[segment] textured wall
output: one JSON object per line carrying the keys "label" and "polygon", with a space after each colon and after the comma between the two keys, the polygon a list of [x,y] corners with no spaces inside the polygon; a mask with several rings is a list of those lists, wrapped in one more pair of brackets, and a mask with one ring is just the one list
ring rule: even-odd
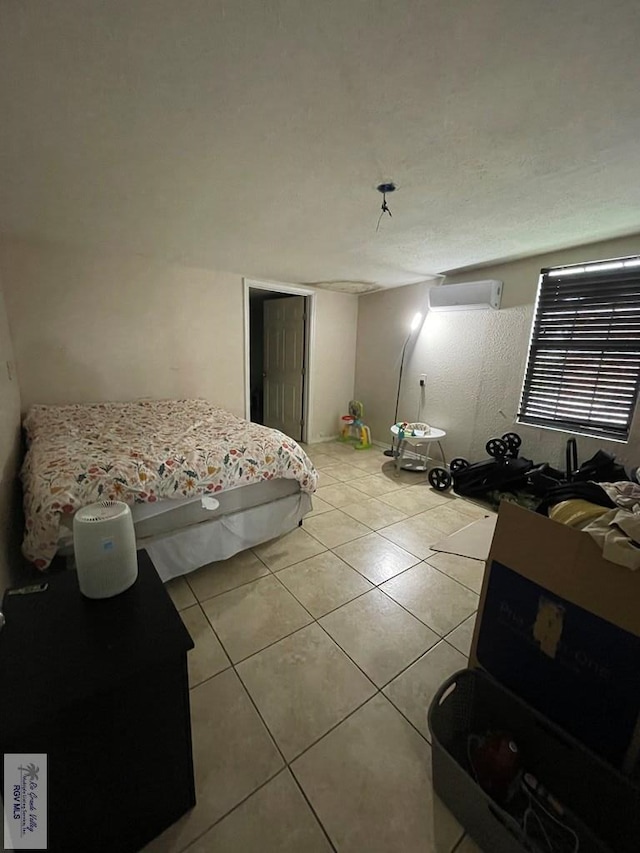
{"label": "textured wall", "polygon": [[21,533],[19,498],[16,479],[19,459],[20,408],[20,394],[16,375],[11,337],[8,324],[2,287],[0,282],[0,602],[5,587],[14,581],[19,564],[18,545]]}
{"label": "textured wall", "polygon": [[[415,420],[420,408],[422,419],[447,430],[446,450],[448,456],[461,455],[476,460],[485,457],[484,444],[488,438],[516,428],[515,421],[528,346],[539,271],[543,266],[621,256],[640,252],[640,236],[602,243],[449,276],[446,283],[492,278],[504,281],[503,309],[496,310],[429,313],[408,354],[399,418]],[[386,441],[393,416],[399,355],[405,331],[414,312],[424,306],[426,285],[415,285],[360,297],[356,384],[356,395],[363,399],[375,439]],[[567,434],[523,425],[517,427],[524,440],[524,454],[538,461],[563,462]],[[629,444],[578,437],[581,460],[600,447],[608,448],[624,461],[640,464],[640,418],[637,413]],[[424,393],[419,389],[419,374],[428,374]]]}
{"label": "textured wall", "polygon": [[[159,397],[203,396],[239,415],[244,415],[244,334],[242,277],[236,274],[170,265],[137,256],[88,252],[51,243],[7,239],[0,241],[0,268],[4,276],[8,312],[12,330],[24,411],[33,403],[57,403]],[[317,297],[316,352],[312,354],[311,375],[313,398],[311,416],[312,439],[335,434],[337,418],[354,392],[357,297],[320,291]]]}

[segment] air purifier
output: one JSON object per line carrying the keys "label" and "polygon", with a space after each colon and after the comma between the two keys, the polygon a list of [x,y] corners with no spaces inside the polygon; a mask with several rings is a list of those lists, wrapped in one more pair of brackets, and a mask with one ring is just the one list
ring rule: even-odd
{"label": "air purifier", "polygon": [[128,589],[137,579],[138,569],[134,527],[130,507],[121,501],[104,500],[79,509],[74,515],[73,524],[74,550],[80,591],[86,596],[93,599],[110,598]]}

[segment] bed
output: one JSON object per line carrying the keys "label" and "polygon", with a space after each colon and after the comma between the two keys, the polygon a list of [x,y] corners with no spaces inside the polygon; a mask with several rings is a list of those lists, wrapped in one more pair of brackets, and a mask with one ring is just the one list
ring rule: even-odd
{"label": "bed", "polygon": [[23,554],[39,569],[46,570],[57,553],[72,553],[72,519],[76,509],[98,500],[121,500],[131,505],[138,548],[146,548],[164,581],[273,538],[294,528],[311,508],[311,495],[316,489],[318,474],[300,446],[281,432],[245,421],[201,399],[177,400],[144,400],[130,402],[56,406],[32,406],[24,420],[27,450],[21,473],[24,495],[25,527]]}

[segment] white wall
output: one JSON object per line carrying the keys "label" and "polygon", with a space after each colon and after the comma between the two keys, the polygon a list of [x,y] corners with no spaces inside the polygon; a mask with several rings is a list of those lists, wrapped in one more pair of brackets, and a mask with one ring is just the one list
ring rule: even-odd
{"label": "white wall", "polygon": [[0,601],[5,587],[12,584],[15,580],[20,563],[18,547],[21,535],[21,524],[17,483],[17,473],[19,461],[20,413],[20,395],[16,374],[12,344],[7,318],[3,291],[0,280]]}
{"label": "white wall", "polygon": [[[416,312],[425,310],[428,284],[407,286],[365,295],[359,297],[355,395],[364,405],[364,420],[369,426],[374,440],[385,441],[390,440],[389,427],[393,424],[401,350],[409,329],[411,321]],[[400,419],[416,420],[416,405],[410,406],[408,394],[401,402],[398,415]],[[411,361],[411,346],[407,351],[403,387],[409,388],[408,374]]]}
{"label": "white wall", "polygon": [[1,243],[0,255],[24,411],[32,404],[124,400],[140,397],[202,396],[216,401],[238,415],[243,413],[244,399],[243,388],[242,281],[240,276],[167,265],[140,257],[96,254],[49,243],[6,240]]}
{"label": "white wall", "polygon": [[312,357],[311,369],[312,381],[311,407],[313,431],[310,442],[337,436],[339,428],[339,418],[348,411],[348,403],[354,397],[358,306],[358,297],[352,295],[319,290],[316,299],[316,350]]}
{"label": "white wall", "polygon": [[[637,254],[640,250],[640,235],[537,256],[510,263],[466,271],[447,277],[446,282],[495,278],[505,283],[501,310],[430,313],[407,354],[399,419],[416,420],[420,401],[419,374],[428,374],[422,401],[421,419],[448,431],[445,447],[448,457],[462,455],[474,461],[487,457],[483,446],[488,438],[515,429],[524,437],[523,454],[535,460],[563,464],[567,434],[523,425],[515,425],[540,269],[546,266]],[[427,284],[360,296],[356,378],[356,396],[362,400],[375,438],[386,442],[393,417],[399,353],[412,315],[425,307]],[[611,451],[623,462],[640,464],[640,416],[637,412],[629,444],[578,437],[580,459],[585,459],[600,446]]]}
{"label": "white wall", "polygon": [[[143,257],[91,252],[52,243],[3,238],[0,242],[0,269],[4,278],[8,312],[13,338],[24,412],[33,402],[54,404],[106,400],[125,400],[140,397],[187,397],[202,396],[239,415],[244,415],[244,361],[243,288],[241,275],[166,264]],[[312,354],[312,440],[336,433],[335,423],[354,391],[357,297],[319,291],[317,309],[316,352]]]}

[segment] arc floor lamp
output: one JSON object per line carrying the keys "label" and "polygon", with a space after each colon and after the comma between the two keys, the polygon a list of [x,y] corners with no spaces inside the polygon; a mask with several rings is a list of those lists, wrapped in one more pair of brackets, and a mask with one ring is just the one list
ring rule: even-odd
{"label": "arc floor lamp", "polygon": [[[411,339],[420,326],[422,322],[423,317],[422,313],[418,312],[414,316],[411,323],[409,332],[403,344],[401,356],[398,380],[396,401],[394,419],[393,423],[397,424],[399,403],[404,363],[407,348]],[[385,456],[393,457],[396,453],[393,442],[389,449],[384,451]]]}

